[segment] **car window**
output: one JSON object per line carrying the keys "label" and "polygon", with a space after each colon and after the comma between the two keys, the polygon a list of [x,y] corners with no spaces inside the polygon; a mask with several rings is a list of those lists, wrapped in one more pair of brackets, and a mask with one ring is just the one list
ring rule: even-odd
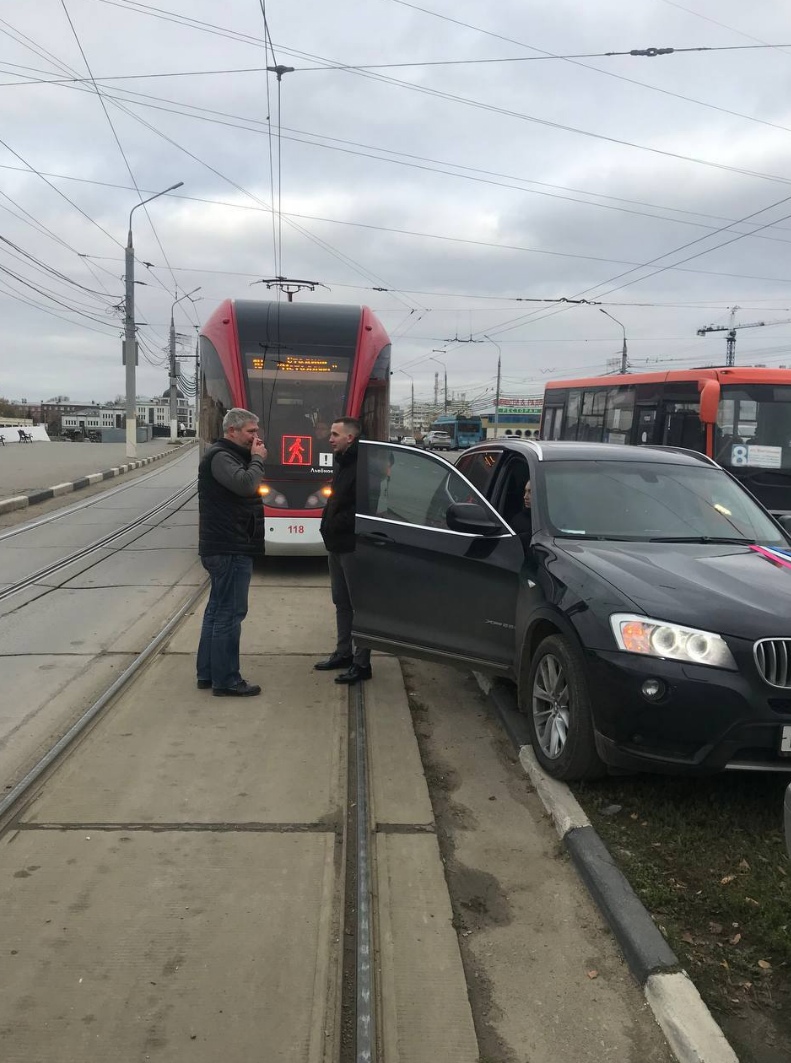
{"label": "car window", "polygon": [[489,489],[503,451],[484,451],[463,455],[457,463],[457,467],[484,496],[489,497]]}
{"label": "car window", "polygon": [[469,484],[453,467],[424,453],[368,444],[361,449],[361,472],[366,490],[358,490],[358,513],[404,523],[429,527],[447,529],[446,512],[454,502],[482,502]]}
{"label": "car window", "polygon": [[558,534],[643,540],[656,539],[712,538],[741,539],[775,545],[788,545],[777,528],[746,492],[721,469],[702,464],[693,466],[646,462],[571,461],[545,463],[542,488],[549,520]]}
{"label": "car window", "polygon": [[524,499],[525,486],[531,478],[528,463],[523,457],[515,457],[509,460],[500,478],[497,491],[497,496],[493,501],[498,511],[509,521],[522,512],[525,506]]}

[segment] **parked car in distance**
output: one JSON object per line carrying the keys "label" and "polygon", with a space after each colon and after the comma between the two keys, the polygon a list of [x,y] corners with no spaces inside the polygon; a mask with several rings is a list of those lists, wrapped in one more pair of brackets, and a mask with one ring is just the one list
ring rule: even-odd
{"label": "parked car in distance", "polygon": [[401,445],[413,447],[417,445],[414,436],[404,436],[401,441]]}
{"label": "parked car in distance", "polygon": [[481,443],[464,453],[455,467],[438,455],[375,442],[360,443],[355,587],[355,635],[363,645],[404,656],[422,657],[514,680],[538,761],[554,777],[570,780],[596,777],[609,769],[694,774],[730,769],[791,768],[791,540],[782,523],[775,521],[736,480],[703,454],[671,448],[510,439]]}
{"label": "parked car in distance", "polygon": [[449,451],[453,449],[453,442],[449,434],[443,431],[429,431],[424,438],[425,446],[427,450],[445,450]]}

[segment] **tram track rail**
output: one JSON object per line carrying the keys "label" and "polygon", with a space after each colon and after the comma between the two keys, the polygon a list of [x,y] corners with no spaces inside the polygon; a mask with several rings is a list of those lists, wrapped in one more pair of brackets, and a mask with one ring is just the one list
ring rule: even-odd
{"label": "tram track rail", "polygon": [[197,494],[197,480],[193,480],[169,497],[118,529],[39,569],[0,591],[0,602],[4,601],[41,580],[52,576],[96,552],[109,546],[140,528],[147,528],[147,522],[173,507],[175,513]]}
{"label": "tram track rail", "polygon": [[[28,533],[37,528],[68,517],[76,512],[100,505],[108,499],[136,488],[150,480],[180,465],[192,455],[188,452],[159,466],[142,475],[137,476],[114,487],[107,488],[69,505],[63,506],[41,517],[24,521],[0,533],[0,543],[15,536]],[[106,481],[97,481],[93,488],[101,488]]]}
{"label": "tram track rail", "polygon": [[[339,1063],[374,1063],[381,1058],[377,1011],[376,914],[372,863],[374,832],[370,817],[370,794],[371,782],[364,691],[360,686],[349,689],[347,722],[347,808],[336,828],[344,854],[339,909],[341,946],[336,969],[337,984],[327,990],[338,1003],[338,1025],[334,1054]],[[128,666],[82,713],[0,801],[0,839],[11,830],[25,829],[21,821],[27,808],[44,793],[48,779],[62,768],[87,735],[113,708],[167,643],[204,594],[210,581],[204,580],[177,609]],[[229,829],[229,824],[126,823],[124,830],[160,831]],[[118,830],[118,824],[79,824],[79,829]],[[239,824],[241,831],[256,829],[269,834],[273,824]],[[36,823],[36,830],[64,830],[64,824]],[[298,830],[301,825],[279,825]],[[303,824],[300,829],[315,829]]]}
{"label": "tram track rail", "polygon": [[178,609],[122,673],[82,714],[0,801],[0,838],[36,793],[36,786],[61,764],[77,741],[128,686],[155,655],[204,593],[209,581],[205,580]]}

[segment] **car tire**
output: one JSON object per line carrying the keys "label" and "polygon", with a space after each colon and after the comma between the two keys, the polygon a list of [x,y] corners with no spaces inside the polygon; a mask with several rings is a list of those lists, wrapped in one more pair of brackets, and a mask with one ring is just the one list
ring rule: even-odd
{"label": "car tire", "polygon": [[605,767],[596,749],[590,700],[584,668],[578,649],[563,635],[551,635],[541,642],[533,657],[522,707],[527,716],[528,727],[535,756],[544,770],[556,779],[570,781],[597,778],[605,774]]}

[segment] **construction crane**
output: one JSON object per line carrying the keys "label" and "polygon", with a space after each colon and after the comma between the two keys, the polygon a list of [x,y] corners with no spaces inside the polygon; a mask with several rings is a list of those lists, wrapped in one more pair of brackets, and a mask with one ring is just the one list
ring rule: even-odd
{"label": "construction crane", "polygon": [[736,329],[751,328],[791,323],[791,318],[777,321],[760,321],[738,325],[735,324],[735,314],[741,307],[735,306],[730,309],[730,321],[728,325],[710,325],[697,330],[697,335],[702,336],[712,332],[721,331],[726,331],[726,366],[731,367],[735,365]]}

